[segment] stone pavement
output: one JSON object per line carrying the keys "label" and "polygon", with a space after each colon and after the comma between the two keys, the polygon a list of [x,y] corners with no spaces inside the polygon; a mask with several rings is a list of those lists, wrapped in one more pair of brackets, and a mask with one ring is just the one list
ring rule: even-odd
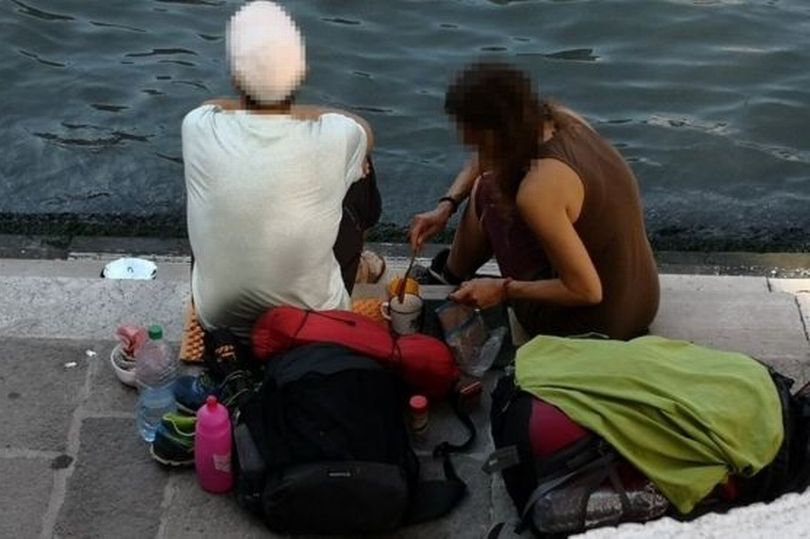
{"label": "stone pavement", "polygon": [[[151,461],[134,428],[135,391],[118,384],[109,365],[114,329],[122,322],[161,323],[170,339],[180,338],[183,308],[188,298],[188,267],[184,261],[161,260],[156,281],[106,281],[99,278],[100,260],[4,260],[0,262],[0,431],[0,538],[45,537],[270,537],[262,525],[241,511],[231,497],[206,495],[198,488],[192,471],[166,470]],[[682,275],[664,275],[661,309],[653,333],[747,353],[765,360],[803,383],[810,378],[810,350],[806,329],[810,318],[810,280]],[[762,536],[808,534],[810,528],[797,525],[797,511],[810,512],[810,497],[791,495],[772,504],[773,511],[758,505],[680,525],[668,519],[648,524],[592,531],[588,537],[723,537],[731,535]],[[390,537],[482,537],[494,521],[514,521],[514,513],[500,479],[487,477],[478,469],[491,446],[483,408],[474,417],[482,433],[472,453],[455,458],[461,475],[468,481],[471,495],[448,517],[435,523],[404,529]],[[431,441],[462,436],[461,427],[443,410],[431,418]],[[428,463],[428,474],[439,474],[437,463]],[[392,261],[391,268],[399,268],[402,261]]]}

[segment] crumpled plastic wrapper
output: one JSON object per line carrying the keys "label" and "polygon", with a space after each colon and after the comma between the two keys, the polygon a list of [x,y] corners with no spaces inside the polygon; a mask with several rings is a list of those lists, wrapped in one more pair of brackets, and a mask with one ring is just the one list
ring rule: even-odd
{"label": "crumpled plastic wrapper", "polygon": [[148,260],[137,258],[120,258],[107,264],[104,268],[101,274],[102,278],[113,279],[154,280],[157,273],[157,267],[155,263]]}

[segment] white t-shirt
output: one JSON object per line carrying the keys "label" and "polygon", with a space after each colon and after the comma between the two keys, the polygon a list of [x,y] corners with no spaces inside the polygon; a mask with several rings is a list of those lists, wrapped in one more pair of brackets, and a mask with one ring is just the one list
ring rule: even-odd
{"label": "white t-shirt", "polygon": [[287,115],[252,114],[244,111],[226,111],[215,105],[204,105],[187,114],[181,126],[187,195],[188,233],[195,260],[192,278],[192,291],[198,316],[204,328],[228,328],[241,338],[247,338],[257,317],[271,307],[285,304],[320,310],[350,308],[350,302],[333,249],[342,215],[342,201],[351,184],[362,176],[367,141],[365,132],[357,122],[341,114],[327,113],[312,121],[297,120]]}

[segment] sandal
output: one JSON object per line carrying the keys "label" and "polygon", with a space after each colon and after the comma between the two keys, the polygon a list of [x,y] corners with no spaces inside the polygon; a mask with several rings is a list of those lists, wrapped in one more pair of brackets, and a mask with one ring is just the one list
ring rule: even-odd
{"label": "sandal", "polygon": [[368,250],[364,250],[360,255],[360,259],[356,276],[355,283],[374,284],[380,281],[386,270],[386,264],[384,258],[375,252]]}

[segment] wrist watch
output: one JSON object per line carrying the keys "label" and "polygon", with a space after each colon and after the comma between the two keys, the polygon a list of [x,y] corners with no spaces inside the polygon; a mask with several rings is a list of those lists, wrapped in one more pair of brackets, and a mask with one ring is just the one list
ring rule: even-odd
{"label": "wrist watch", "polygon": [[443,196],[438,200],[438,204],[445,201],[450,202],[451,206],[451,215],[455,213],[458,209],[459,205],[459,203],[456,199],[451,196]]}

